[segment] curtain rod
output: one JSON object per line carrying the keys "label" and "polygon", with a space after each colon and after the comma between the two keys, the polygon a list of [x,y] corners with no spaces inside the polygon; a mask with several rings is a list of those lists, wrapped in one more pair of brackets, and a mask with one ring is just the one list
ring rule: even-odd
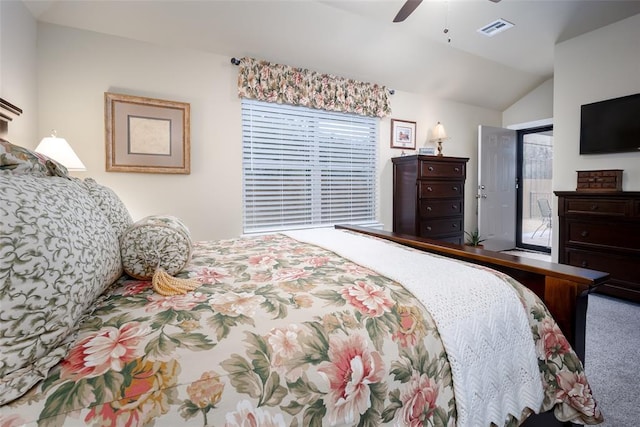
{"label": "curtain rod", "polygon": [[[240,64],[240,60],[234,57],[232,57],[230,61],[232,63],[230,64],[236,65],[236,66]],[[395,90],[393,89],[387,89],[389,93],[389,94],[393,95],[395,94]]]}

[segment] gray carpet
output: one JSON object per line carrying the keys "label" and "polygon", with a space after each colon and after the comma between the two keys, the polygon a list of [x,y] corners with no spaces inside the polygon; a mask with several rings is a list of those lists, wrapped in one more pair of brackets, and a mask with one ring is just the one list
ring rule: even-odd
{"label": "gray carpet", "polygon": [[605,422],[599,426],[608,427],[640,427],[640,305],[600,295],[590,295],[588,304],[585,357],[585,371],[595,397],[605,417]]}

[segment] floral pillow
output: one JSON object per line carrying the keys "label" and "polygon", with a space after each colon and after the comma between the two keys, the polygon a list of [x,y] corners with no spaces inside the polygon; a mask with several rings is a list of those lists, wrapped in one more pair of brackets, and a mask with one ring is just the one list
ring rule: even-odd
{"label": "floral pillow", "polygon": [[119,241],[127,229],[134,223],[128,210],[124,204],[114,191],[107,187],[101,185],[91,178],[85,178],[84,183],[87,188],[89,193],[96,203],[103,211],[114,229]]}
{"label": "floral pillow", "polygon": [[23,147],[12,144],[6,140],[0,139],[0,169],[5,170],[9,170],[17,174],[29,174],[37,176],[51,176],[68,177],[68,170],[60,163],[43,155],[27,149]]}
{"label": "floral pillow", "polygon": [[190,260],[193,248],[191,237],[187,227],[176,217],[163,215],[147,216],[136,222],[124,232],[120,241],[121,257],[124,270],[128,275],[141,280],[151,279],[158,266],[170,275],[174,275],[182,270]]}
{"label": "floral pillow", "polygon": [[75,181],[59,177],[26,175],[0,170],[0,349],[0,405],[19,397],[47,375],[48,371],[65,356],[78,324],[88,313],[104,290],[122,274],[122,268],[118,243],[115,233],[101,209],[96,204],[82,185]]}

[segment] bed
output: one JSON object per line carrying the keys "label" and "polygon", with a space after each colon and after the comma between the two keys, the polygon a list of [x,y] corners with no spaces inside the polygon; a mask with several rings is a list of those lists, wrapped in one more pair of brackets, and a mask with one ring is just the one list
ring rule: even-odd
{"label": "bed", "polygon": [[[193,243],[183,223],[172,217],[132,220],[113,191],[92,181],[70,178],[61,165],[5,143],[0,190],[2,261],[0,265],[0,344],[2,348],[0,426],[116,425],[121,426],[154,425],[368,426],[385,425],[471,426],[491,424],[513,426],[541,419],[532,412],[552,413],[558,420],[597,425],[603,419],[586,379],[580,357],[584,336],[580,320],[587,293],[607,275],[582,269],[547,268],[515,259],[394,234],[350,226]],[[144,264],[160,265],[177,278],[198,283],[192,292],[167,296],[159,294],[152,280],[135,267]],[[151,262],[139,253],[151,247],[156,258]],[[549,311],[563,319],[565,336]],[[512,271],[529,289],[500,269]],[[135,251],[126,245],[135,233]],[[550,302],[549,310],[536,293]]]}

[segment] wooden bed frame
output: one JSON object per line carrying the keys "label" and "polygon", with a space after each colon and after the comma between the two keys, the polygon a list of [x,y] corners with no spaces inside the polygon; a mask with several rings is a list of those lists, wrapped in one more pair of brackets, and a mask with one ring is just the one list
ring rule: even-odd
{"label": "wooden bed frame", "polygon": [[[489,267],[507,274],[514,278],[537,294],[544,302],[579,357],[584,363],[586,322],[588,294],[610,277],[607,273],[500,253],[469,246],[446,243],[419,237],[355,226],[336,225],[336,229],[344,229],[380,238],[425,251]],[[553,427],[574,425],[557,421],[551,412],[530,416],[522,426],[529,427]]]}
{"label": "wooden bed frame", "polygon": [[8,127],[8,123],[13,120],[13,118],[23,114],[21,109],[2,98],[0,98],[0,138],[4,139],[7,137]]}

